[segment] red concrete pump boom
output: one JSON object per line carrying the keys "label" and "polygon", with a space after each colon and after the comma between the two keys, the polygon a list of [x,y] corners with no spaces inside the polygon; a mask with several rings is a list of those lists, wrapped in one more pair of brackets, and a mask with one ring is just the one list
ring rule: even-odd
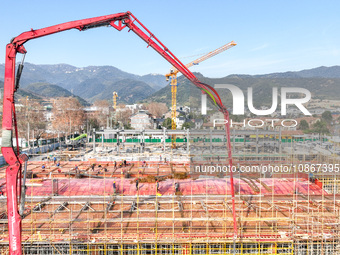
{"label": "red concrete pump boom", "polygon": [[[2,137],[2,153],[8,165],[6,172],[6,185],[8,217],[9,239],[10,254],[14,255],[22,254],[21,245],[21,217],[18,211],[18,197],[20,196],[21,180],[21,168],[25,158],[19,154],[19,148],[17,145],[17,151],[14,150],[12,142],[12,133],[13,127],[18,139],[15,111],[14,93],[18,90],[21,71],[23,66],[19,65],[16,79],[15,77],[16,53],[26,54],[24,43],[30,40],[75,28],[81,31],[102,26],[111,26],[120,31],[126,27],[135,33],[150,46],[155,50],[186,77],[205,93],[209,95],[214,104],[224,113],[226,119],[229,120],[229,116],[226,108],[222,103],[220,98],[216,91],[210,86],[200,82],[176,56],[164,45],[130,12],[121,13],[86,19],[68,22],[40,29],[27,31],[12,39],[6,47],[6,49],[3,107]],[[234,235],[237,236],[234,196],[234,188],[232,174],[231,177],[231,187],[233,208],[234,226]],[[232,165],[230,142],[229,124],[226,124],[226,129],[228,141],[228,148],[229,164]]]}

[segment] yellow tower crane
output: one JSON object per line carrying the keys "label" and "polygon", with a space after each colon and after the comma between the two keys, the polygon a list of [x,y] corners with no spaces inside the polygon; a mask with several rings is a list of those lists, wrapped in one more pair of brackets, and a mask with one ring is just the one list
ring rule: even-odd
{"label": "yellow tower crane", "polygon": [[115,111],[117,106],[117,101],[118,93],[117,92],[113,92],[113,107]]}
{"label": "yellow tower crane", "polygon": [[[176,107],[177,87],[177,75],[179,72],[176,68],[172,68],[169,73],[165,75],[167,82],[170,78],[171,80],[170,82],[172,97],[171,120],[171,124],[172,130],[176,130]],[[200,63],[201,62],[214,56],[220,53],[237,45],[234,41],[231,41],[231,42],[222,46],[191,62],[186,65],[187,68],[189,68]],[[172,146],[175,147],[175,143],[173,138]]]}

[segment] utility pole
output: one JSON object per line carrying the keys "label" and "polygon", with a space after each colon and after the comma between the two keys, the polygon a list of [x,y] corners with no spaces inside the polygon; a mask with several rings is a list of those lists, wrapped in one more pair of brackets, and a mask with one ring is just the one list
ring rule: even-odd
{"label": "utility pole", "polygon": [[163,150],[165,154],[166,142],[166,127],[163,127]]}
{"label": "utility pole", "polygon": [[96,140],[95,135],[95,129],[93,129],[93,134],[92,132],[93,136],[92,134],[93,146],[93,151],[95,154],[96,149],[95,148],[95,138]]}
{"label": "utility pole", "polygon": [[35,144],[35,140],[34,137],[35,139],[34,132],[34,128],[33,131],[33,154],[34,152]]}
{"label": "utility pole", "polygon": [[30,125],[28,121],[27,126],[27,131],[28,143],[28,147],[30,151],[30,134],[29,136],[30,130]]}
{"label": "utility pole", "polygon": [[189,135],[189,131],[190,131],[188,127],[187,132],[187,145],[186,143],[187,147],[187,153],[189,156],[189,139],[190,139]]}
{"label": "utility pole", "polygon": [[71,119],[69,119],[69,128],[70,140],[71,138]]}

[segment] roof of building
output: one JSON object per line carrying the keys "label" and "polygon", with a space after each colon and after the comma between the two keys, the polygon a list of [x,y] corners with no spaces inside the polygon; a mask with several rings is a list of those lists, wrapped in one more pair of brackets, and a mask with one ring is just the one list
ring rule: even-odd
{"label": "roof of building", "polygon": [[131,118],[135,117],[139,115],[148,115],[149,117],[153,116],[146,110],[139,110],[138,112],[134,113],[131,117]]}

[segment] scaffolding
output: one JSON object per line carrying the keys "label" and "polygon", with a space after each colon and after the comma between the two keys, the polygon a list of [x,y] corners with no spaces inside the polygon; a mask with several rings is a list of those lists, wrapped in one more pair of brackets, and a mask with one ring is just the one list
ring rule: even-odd
{"label": "scaffolding", "polygon": [[[340,204],[339,187],[340,173],[335,171],[322,171],[311,175],[294,171],[268,174],[235,172],[234,177],[238,238],[233,241],[233,221],[231,204],[230,183],[227,173],[193,172],[193,165],[198,164],[216,164],[226,162],[226,158],[218,152],[225,147],[224,141],[217,141],[219,148],[203,140],[201,145],[197,140],[197,152],[204,150],[201,154],[190,155],[191,160],[183,160],[171,151],[157,154],[137,153],[130,157],[115,156],[111,161],[99,161],[93,158],[88,161],[58,161],[59,165],[51,161],[31,161],[28,165],[29,178],[27,183],[26,202],[22,225],[23,248],[24,254],[232,254],[340,254]],[[237,167],[266,164],[290,166],[290,169],[298,169],[299,165],[327,164],[327,166],[339,164],[339,158],[335,155],[316,154],[313,158],[300,157],[298,153],[292,153],[288,150],[271,154],[253,146],[258,153],[250,151],[236,153],[235,162]],[[0,200],[0,246],[1,254],[8,254],[8,237],[6,199],[4,195]],[[0,187],[3,191],[6,184],[4,178],[4,168],[0,168]],[[105,150],[105,142],[101,149]]]}

